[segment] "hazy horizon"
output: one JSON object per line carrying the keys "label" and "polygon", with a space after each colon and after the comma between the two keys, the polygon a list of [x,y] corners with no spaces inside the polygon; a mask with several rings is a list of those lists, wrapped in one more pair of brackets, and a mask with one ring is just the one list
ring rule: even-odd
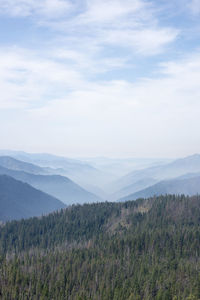
{"label": "hazy horizon", "polygon": [[55,153],[46,151],[42,152],[30,151],[26,151],[22,149],[4,149],[0,148],[0,156],[6,156],[6,153],[8,153],[8,156],[13,156],[8,152],[19,152],[27,154],[40,155],[52,155],[71,159],[82,160],[98,159],[123,160],[134,159],[138,160],[143,159],[156,160],[174,160],[184,158],[195,155],[200,155],[199,153],[191,153],[181,156],[171,156],[165,157],[161,155],[162,156],[116,156],[114,152],[112,156],[101,155],[87,156],[88,155],[82,156],[74,155],[70,155],[63,153]]}

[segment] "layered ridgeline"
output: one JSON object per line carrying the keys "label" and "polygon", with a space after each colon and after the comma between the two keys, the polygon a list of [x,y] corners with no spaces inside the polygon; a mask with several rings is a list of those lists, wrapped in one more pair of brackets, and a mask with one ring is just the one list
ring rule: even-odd
{"label": "layered ridgeline", "polygon": [[[134,171],[121,178],[117,181],[113,183],[113,188],[115,191],[110,197],[111,200],[117,200],[143,190],[149,187],[154,185],[159,182],[165,180],[179,179],[179,177],[184,175],[188,179],[192,174],[192,177],[196,177],[200,175],[200,154],[196,154],[185,158],[179,159],[172,162],[165,164],[155,166],[141,170]],[[177,191],[168,190],[169,193],[173,193]],[[151,196],[151,194],[146,194],[146,196]],[[196,191],[194,188],[193,195]],[[163,194],[165,194],[165,190],[163,190]]]}
{"label": "layered ridgeline", "polygon": [[102,203],[80,206],[73,206],[58,213],[54,213],[40,219],[35,218],[19,222],[12,222],[0,227],[0,251],[1,255],[0,272],[0,298],[5,299],[79,299],[94,300],[98,299],[107,300],[155,299],[164,300],[191,299],[195,300],[200,299],[200,218],[200,197],[196,196],[190,198],[183,196],[164,196],[156,198],[120,203]]}
{"label": "layered ridgeline", "polygon": [[[200,173],[200,155],[196,154],[188,157],[171,161],[164,159],[118,159],[96,158],[92,158],[76,160],[49,154],[32,154],[23,152],[11,151],[4,151],[0,150],[1,155],[8,155],[5,157],[0,157],[0,166],[15,171],[22,171],[26,173],[30,173],[36,175],[61,175],[61,178],[55,177],[51,179],[56,182],[60,181],[63,176],[68,178],[75,183],[83,187],[86,192],[91,192],[90,196],[83,197],[83,201],[77,196],[77,202],[84,203],[88,197],[88,202],[104,200],[114,201],[136,193],[156,184],[164,180],[171,180],[184,175],[188,176],[189,173]],[[57,193],[51,194],[65,202],[66,195],[62,192],[66,189],[61,185],[65,185],[63,181],[59,187],[51,188]],[[30,178],[25,181],[48,193],[53,193],[48,187],[52,184],[48,182],[43,190],[43,182],[39,187],[36,178],[31,183]],[[128,171],[132,169],[133,171],[122,177],[120,176]],[[67,204],[74,203],[74,198],[71,203],[67,198]],[[176,192],[173,190],[166,190],[170,193]],[[96,194],[99,199],[93,199]],[[79,195],[84,192],[78,191]],[[16,158],[8,157],[10,155]],[[146,194],[147,197],[152,194]],[[165,194],[165,191],[160,191]],[[17,179],[21,180],[18,176]],[[196,190],[192,193],[195,194]]]}
{"label": "layered ridgeline", "polygon": [[35,216],[41,216],[60,209],[65,208],[65,206],[62,202],[55,198],[38,190],[27,184],[23,183],[8,176],[4,175],[0,175],[0,221],[6,221],[15,219],[15,220],[23,218],[29,218]]}
{"label": "layered ridgeline", "polygon": [[34,174],[40,174],[40,175],[44,174],[48,174],[48,171],[46,170],[45,169],[33,164],[24,162],[8,156],[0,156],[0,166],[5,167],[5,168],[17,171],[22,171]]}
{"label": "layered ridgeline", "polygon": [[182,194],[191,196],[196,194],[200,194],[200,173],[199,176],[198,176],[194,174],[188,174],[188,179],[186,175],[180,178],[158,182],[158,183],[140,191],[119,199],[118,201],[122,201],[135,200],[139,198],[145,198],[149,197],[162,195],[171,194],[181,195]]}
{"label": "layered ridgeline", "polygon": [[45,174],[45,169],[39,167],[32,164],[27,163],[8,157],[0,157],[0,175],[7,175],[12,177],[16,179],[29,184],[35,188],[40,190],[53,196],[57,198],[63,202],[67,205],[70,205],[74,203],[85,203],[101,201],[100,197],[99,197],[94,194],[89,192],[81,187],[77,184],[68,178],[64,176],[56,175],[39,175],[41,174]]}
{"label": "layered ridgeline", "polygon": [[[43,153],[28,153],[20,151],[0,150],[0,155],[4,155],[13,157],[18,160],[36,165],[38,165],[43,168],[49,173],[54,174],[66,176],[88,190],[93,192],[94,191],[99,192],[98,188],[102,188],[107,183],[116,179],[116,176],[109,172],[100,170],[91,165],[90,163],[76,159],[69,158]],[[101,191],[100,194],[101,197]]]}

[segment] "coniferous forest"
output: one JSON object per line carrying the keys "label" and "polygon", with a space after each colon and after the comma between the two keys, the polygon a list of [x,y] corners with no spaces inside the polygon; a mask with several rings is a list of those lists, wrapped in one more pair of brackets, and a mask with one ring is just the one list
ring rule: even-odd
{"label": "coniferous forest", "polygon": [[190,197],[169,195],[156,198],[144,199],[122,203],[105,203],[78,205],[43,217],[11,222],[1,225],[0,234],[0,299],[8,299],[103,299],[107,300],[112,299],[158,299],[162,300],[179,299],[200,299],[200,196]]}

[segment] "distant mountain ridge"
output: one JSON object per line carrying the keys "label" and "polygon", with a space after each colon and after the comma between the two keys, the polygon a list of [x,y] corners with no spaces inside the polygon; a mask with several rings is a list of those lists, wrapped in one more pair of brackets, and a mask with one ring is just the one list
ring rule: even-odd
{"label": "distant mountain ridge", "polygon": [[[98,158],[88,159],[88,162],[76,160],[49,154],[33,154],[15,151],[0,150],[0,155],[7,153],[16,157],[0,156],[0,174],[6,174],[24,182],[31,184],[32,186],[52,195],[69,205],[73,203],[98,202],[105,200],[114,201],[134,195],[152,187],[154,191],[154,186],[162,181],[172,181],[197,177],[200,173],[200,155],[196,154],[183,158],[177,159],[173,161],[161,160],[152,160],[155,165],[144,169],[136,170],[120,178],[112,183],[110,175],[103,173],[103,171],[96,169],[95,166],[99,166],[103,169],[107,169],[112,174],[114,170],[118,170],[123,162],[123,160],[114,159]],[[142,160],[132,159],[127,159],[124,166],[126,169],[128,163],[137,165],[138,162],[141,166]],[[151,160],[145,159],[144,163],[149,164]],[[19,161],[17,158],[21,157],[25,161]],[[176,189],[171,191],[166,188],[168,192],[176,192]],[[163,185],[163,190],[162,193],[166,193]],[[156,166],[156,161],[161,164]],[[34,160],[36,165],[32,164]],[[93,166],[89,165],[91,161]],[[196,188],[193,192],[196,193]]]}
{"label": "distant mountain ridge", "polygon": [[67,205],[70,205],[74,203],[96,202],[101,201],[101,198],[85,190],[81,187],[66,177],[58,175],[37,175],[29,173],[22,171],[17,171],[8,169],[0,166],[0,175],[7,175],[12,177],[16,179],[29,184],[35,188],[40,190],[53,196],[60,200]]}
{"label": "distant mountain ridge", "polygon": [[55,174],[59,175],[66,176],[77,183],[82,186],[86,189],[90,186],[96,186],[101,188],[108,182],[110,182],[116,179],[113,175],[102,171],[96,168],[87,162],[82,161],[77,159],[68,158],[61,156],[54,155],[46,153],[28,153],[21,151],[4,150],[0,150],[0,155],[5,156],[10,156],[18,160],[29,163],[35,164],[43,168],[47,173],[51,174]]}
{"label": "distant mountain ridge", "polygon": [[[138,191],[137,186],[137,182],[144,182],[143,188],[141,184],[140,190],[142,190],[153,185],[149,182],[154,181],[155,184],[163,180],[174,179],[174,178],[182,176],[189,173],[196,173],[200,172],[200,154],[194,154],[194,155],[179,159],[175,160],[168,164],[160,165],[145,169],[141,170],[137,170],[130,173],[120,179],[114,183],[116,191],[115,194],[118,198],[132,194]],[[144,179],[148,178],[149,183]]]}
{"label": "distant mountain ridge", "polygon": [[114,158],[98,157],[94,157],[92,158],[82,158],[81,160],[87,162],[94,167],[105,172],[111,173],[117,177],[119,178],[127,174],[133,170],[133,169],[137,170],[146,168],[151,167],[155,165],[160,165],[166,163],[168,163],[172,160],[166,159],[162,159],[142,158]]}
{"label": "distant mountain ridge", "polygon": [[174,194],[178,195],[182,194],[190,196],[198,194],[200,194],[200,175],[196,176],[198,177],[181,178],[183,179],[179,178],[168,180],[164,180],[157,183],[156,184],[149,187],[140,191],[129,195],[119,199],[118,201],[122,202],[130,200],[135,200],[139,198],[148,198],[148,197],[164,195],[169,194]]}
{"label": "distant mountain ridge", "polygon": [[17,220],[23,218],[28,218],[36,216],[41,216],[49,213],[66,207],[62,202],[55,198],[34,188],[28,184],[17,180],[9,176],[5,175],[0,175],[0,221]]}
{"label": "distant mountain ridge", "polygon": [[0,165],[5,168],[17,171],[22,171],[34,174],[47,174],[43,168],[38,166],[31,163],[29,163],[21,161],[9,156],[0,156]]}
{"label": "distant mountain ridge", "polygon": [[120,198],[133,193],[133,191],[136,192],[148,187],[156,183],[158,181],[152,178],[144,178],[137,181],[132,184],[127,186],[116,192],[108,196],[111,201],[114,201]]}

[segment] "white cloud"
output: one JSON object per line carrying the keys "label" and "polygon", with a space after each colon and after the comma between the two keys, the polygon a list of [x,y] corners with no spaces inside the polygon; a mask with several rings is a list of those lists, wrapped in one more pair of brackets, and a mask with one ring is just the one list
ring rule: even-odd
{"label": "white cloud", "polygon": [[[136,0],[132,1],[128,0],[123,1],[119,0],[114,1],[112,0],[88,0],[84,9],[71,18],[64,20],[52,22],[44,22],[43,25],[50,26],[56,30],[60,30],[63,34],[68,33],[68,36],[72,36],[74,40],[82,45],[86,40],[88,47],[91,44],[96,46],[98,50],[110,46],[121,47],[121,46],[141,54],[150,55],[154,55],[163,51],[167,45],[175,41],[179,33],[177,29],[159,26],[158,19],[154,10],[154,6],[150,2],[146,2],[142,0]],[[79,33],[75,38],[74,33]]]}
{"label": "white cloud", "polygon": [[25,49],[14,47],[11,48],[0,48],[0,87],[1,91],[0,108],[19,108],[45,106],[51,101],[68,94],[72,91],[81,90],[90,86],[90,82],[88,78],[97,74],[118,68],[122,66],[126,63],[125,59],[106,59],[96,60],[85,53],[64,49],[53,49],[52,51],[46,52],[45,58],[39,53]]}
{"label": "white cloud", "polygon": [[136,0],[132,1],[128,0],[123,1],[121,0],[88,0],[87,3],[87,7],[86,11],[79,16],[79,22],[83,24],[84,23],[102,23],[104,24],[108,22],[116,22],[116,19],[118,19],[126,17],[132,15],[134,15],[139,12],[142,13],[142,12],[146,7],[145,3],[144,2],[140,0]]}
{"label": "white cloud", "polygon": [[196,15],[200,14],[200,0],[191,0],[189,1],[188,2],[188,6],[193,14]]}
{"label": "white cloud", "polygon": [[101,73],[120,68],[127,66],[127,62],[128,58],[125,57],[121,58],[117,58],[113,57],[109,58],[103,57],[98,57],[97,59],[96,52],[97,51],[90,51],[88,50],[86,45],[85,48],[82,44],[82,49],[77,49],[73,50],[65,48],[57,49],[53,49],[51,52],[51,56],[55,59],[61,59],[63,64],[67,64],[73,66],[73,68],[80,72],[84,72],[85,76],[88,74],[96,74]]}
{"label": "white cloud", "polygon": [[[107,154],[115,152],[122,153],[139,153],[142,155],[172,155],[176,154],[181,155],[182,151],[187,149],[186,145],[191,143],[189,148],[194,150],[198,145],[198,141],[200,137],[197,130],[199,128],[200,94],[199,82],[200,74],[200,54],[196,54],[178,62],[169,62],[162,66],[162,77],[155,79],[147,79],[141,80],[135,83],[129,83],[125,81],[118,81],[95,83],[87,82],[84,88],[74,91],[69,96],[57,99],[47,106],[30,111],[31,118],[39,124],[45,119],[47,122],[59,125],[53,129],[67,140],[67,145],[65,150],[71,152],[75,151],[78,156],[82,152],[91,154],[91,147],[97,154],[99,149],[104,149]],[[61,138],[56,142],[61,145],[62,141]],[[197,147],[196,151],[200,151]]]}
{"label": "white cloud", "polygon": [[[86,81],[84,87],[74,91],[67,97],[63,97],[61,100],[57,99],[49,105],[35,111],[46,114],[47,117],[54,115],[55,118],[66,117],[66,113],[73,116],[77,113],[84,116],[86,112],[86,118],[96,118],[99,112],[101,116],[107,116],[109,121],[110,113],[116,113],[120,115],[124,110],[128,114],[130,108],[134,108],[131,114],[139,109],[160,111],[164,115],[166,111],[162,109],[163,105],[168,105],[168,109],[177,112],[177,109],[183,111],[194,106],[192,104],[200,106],[200,102],[198,100],[200,96],[199,77],[200,79],[200,54],[196,54],[178,62],[167,62],[161,65],[162,69],[160,78],[154,79],[143,79],[132,83],[130,82],[119,80],[120,81],[101,82],[97,83]],[[58,114],[56,117],[56,111]]]}
{"label": "white cloud", "polygon": [[135,50],[138,53],[146,55],[154,55],[163,51],[167,45],[175,41],[178,35],[178,31],[173,28],[163,26],[159,26],[159,21],[155,11],[154,5],[150,1],[138,0],[87,0],[70,2],[66,0],[43,0],[39,1],[31,0],[0,0],[0,12],[6,14],[13,16],[32,16],[37,25],[47,27],[57,31],[65,38],[68,45],[71,41],[75,44],[81,45],[87,43],[88,48],[90,44],[94,45],[97,51],[101,51],[107,47],[113,45],[116,47],[125,47],[131,51]]}
{"label": "white cloud", "polygon": [[11,107],[37,106],[45,103],[64,92],[66,93],[74,88],[81,87],[83,80],[80,73],[69,66],[67,67],[61,63],[47,58],[43,58],[27,50],[16,48],[12,48],[10,49],[6,48],[4,49],[0,49],[0,63],[1,67],[0,72],[0,85],[1,93],[0,108]]}
{"label": "white cloud", "polygon": [[71,7],[71,4],[66,0],[38,0],[40,1],[34,0],[0,0],[0,13],[18,17],[38,16],[42,16],[46,18],[55,18],[61,16],[62,16],[67,13]]}
{"label": "white cloud", "polygon": [[[186,145],[191,144],[187,151],[191,150],[192,145],[195,152],[199,151],[197,142],[199,138],[197,128],[199,128],[200,94],[199,82],[200,74],[200,53],[195,53],[177,62],[173,61],[162,63],[161,68],[161,75],[154,79],[148,78],[131,82],[123,80],[101,81],[95,82],[84,76],[82,71],[87,67],[87,60],[77,53],[69,52],[60,53],[61,57],[66,57],[75,61],[83,61],[83,69],[78,70],[70,65],[49,59],[43,59],[28,51],[16,48],[11,50],[5,49],[0,51],[0,80],[1,98],[0,102],[1,114],[5,113],[5,108],[20,111],[20,119],[6,121],[1,117],[0,127],[6,126],[9,137],[18,136],[19,131],[24,135],[19,140],[22,145],[30,136],[40,145],[40,149],[56,152],[56,149],[60,149],[67,154],[84,155],[101,154],[102,148],[105,155],[117,154],[149,156],[154,155],[180,155],[183,148],[185,152]],[[35,149],[33,144],[30,140],[30,148]],[[13,139],[16,145],[20,146],[17,140]]]}
{"label": "white cloud", "polygon": [[[140,0],[89,0],[69,2],[62,0],[35,1],[31,0],[0,0],[0,12],[15,17],[29,17],[37,25],[46,27],[54,38],[38,45],[38,50],[29,50],[18,47],[0,48],[0,84],[1,94],[0,105],[1,113],[10,113],[16,109],[20,112],[20,120],[13,122],[0,121],[1,128],[7,123],[8,135],[17,143],[18,133],[22,132],[20,139],[21,145],[31,136],[43,150],[54,151],[53,147],[79,155],[85,154],[90,155],[93,151],[100,154],[103,148],[107,154],[117,151],[131,156],[135,154],[148,156],[175,152],[169,145],[173,144],[178,153],[181,147],[195,140],[195,128],[199,127],[198,114],[200,107],[199,101],[200,97],[199,81],[200,75],[200,55],[196,54],[177,62],[173,61],[164,63],[160,66],[162,74],[154,74],[154,78],[137,79],[137,73],[144,57],[162,53],[178,38],[179,32],[176,28],[165,25],[160,25],[158,16],[154,9],[152,2]],[[127,70],[126,78],[134,76],[134,81],[119,80]],[[29,149],[34,149],[33,141]],[[159,59],[155,59],[155,65],[158,63]],[[43,46],[46,51],[40,51]],[[0,137],[3,141],[3,137],[0,131]],[[104,74],[106,79],[102,80]]]}
{"label": "white cloud", "polygon": [[139,53],[145,55],[154,55],[162,52],[164,47],[175,40],[178,34],[178,31],[166,28],[162,29],[154,28],[149,29],[129,30],[124,31],[122,30],[117,30],[109,31],[105,32],[104,42],[108,44],[120,45],[122,47],[130,47],[135,50]]}

